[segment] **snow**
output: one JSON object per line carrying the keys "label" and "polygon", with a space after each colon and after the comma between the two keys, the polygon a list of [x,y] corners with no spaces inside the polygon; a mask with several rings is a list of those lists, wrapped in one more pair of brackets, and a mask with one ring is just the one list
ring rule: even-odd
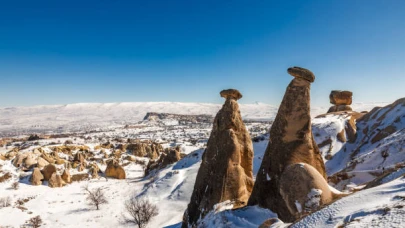
{"label": "snow", "polygon": [[[20,227],[29,218],[40,215],[44,222],[44,227],[130,227],[130,224],[123,224],[120,219],[124,209],[123,203],[133,196],[146,197],[159,208],[159,213],[151,222],[148,227],[180,227],[183,215],[191,196],[201,160],[212,125],[187,128],[174,120],[166,120],[162,123],[141,122],[146,112],[161,112],[181,114],[207,114],[214,115],[222,105],[216,104],[161,102],[149,103],[80,104],[26,107],[0,108],[0,134],[23,134],[32,131],[74,132],[98,129],[100,132],[86,133],[85,136],[91,136],[91,140],[73,137],[40,140],[38,146],[30,146],[22,151],[27,152],[39,146],[44,146],[46,151],[50,152],[46,145],[57,141],[59,146],[66,140],[74,140],[74,144],[86,144],[92,151],[99,144],[98,137],[104,142],[116,138],[154,139],[159,142],[164,142],[164,147],[179,145],[187,157],[147,177],[143,177],[143,166],[133,163],[124,167],[127,174],[127,180],[99,179],[72,183],[62,188],[48,188],[45,182],[42,186],[32,186],[27,183],[30,172],[24,173],[13,166],[10,161],[0,161],[0,170],[13,173],[13,179],[0,184],[0,197],[11,197],[13,206],[0,209],[0,226]],[[352,144],[339,142],[336,136],[343,128],[348,117],[343,115],[326,115],[326,117],[313,119],[313,130],[316,142],[320,143],[331,137],[333,149],[321,148],[322,155],[329,153],[334,157],[325,163],[329,175],[346,169],[356,175],[348,181],[356,186],[376,177],[368,172],[390,167],[405,160],[405,135],[402,129],[405,127],[404,108],[399,107],[390,111],[382,123],[378,123],[381,128],[394,124],[398,130],[378,143],[366,142],[356,155],[354,152],[364,137],[362,129],[377,124],[376,118],[360,130],[356,142]],[[292,227],[334,227],[345,224],[349,227],[392,226],[403,223],[405,217],[399,208],[402,204],[399,196],[405,196],[405,180],[401,177],[405,172],[403,168],[381,180],[385,184],[378,187],[360,191],[339,200],[296,223]],[[275,218],[278,216],[269,210],[254,206],[231,210],[232,202],[227,202],[219,205],[199,222],[206,227],[257,227],[269,218]],[[259,170],[269,138],[267,124],[264,132],[259,128],[265,123],[257,122],[246,125],[251,133],[263,136],[263,140],[254,143],[253,173],[255,177]],[[260,103],[259,104],[241,104],[241,112],[244,119],[271,120],[276,116],[277,107]],[[89,184],[90,189],[98,187],[104,189],[109,203],[104,205],[97,211],[87,205],[82,187]],[[300,211],[319,202],[320,191],[314,188],[308,196],[308,205],[295,204]],[[369,110],[376,104],[352,104],[354,110]],[[21,176],[27,176],[20,181],[20,190],[10,190],[10,184]],[[24,205],[26,212],[14,207],[16,200],[30,198]],[[326,112],[328,108],[315,107],[311,110],[313,116]],[[358,163],[354,169],[348,170],[353,157]],[[387,150],[389,155],[384,161],[381,157],[381,152]],[[132,129],[123,129],[126,124],[137,125]],[[0,154],[4,154],[8,149],[0,146]],[[198,139],[195,144],[188,142],[189,138]],[[332,192],[339,194],[337,189],[330,187]],[[394,123],[398,116],[402,121]],[[103,171],[106,166],[99,166]],[[149,160],[137,157],[138,160]],[[386,212],[386,206],[391,210]],[[103,156],[97,153],[96,157]],[[110,150],[105,151],[110,154]]]}
{"label": "snow", "polygon": [[399,196],[405,196],[405,178],[401,178],[386,184],[373,188],[354,193],[337,201],[314,213],[304,218],[291,226],[292,228],[315,227],[335,227],[349,223],[352,223],[350,227],[400,227],[405,221],[404,213],[389,213],[391,215],[385,218],[380,215],[385,208],[395,211],[395,207],[401,207],[404,203]]}

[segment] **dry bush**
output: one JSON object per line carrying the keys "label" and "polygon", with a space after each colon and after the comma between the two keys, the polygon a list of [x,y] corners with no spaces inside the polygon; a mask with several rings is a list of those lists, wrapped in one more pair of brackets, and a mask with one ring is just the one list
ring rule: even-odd
{"label": "dry bush", "polygon": [[15,190],[18,190],[19,188],[19,182],[14,182],[11,184],[11,188]]}
{"label": "dry bush", "polygon": [[108,203],[108,202],[104,194],[104,192],[101,188],[97,188],[93,190],[90,190],[88,186],[83,187],[84,192],[85,191],[87,195],[86,199],[88,203],[88,205],[93,206],[95,206],[98,211],[101,204],[105,204]]}
{"label": "dry bush", "polygon": [[158,215],[158,208],[147,199],[143,199],[134,197],[129,200],[125,202],[125,212],[122,216],[123,221],[126,223],[131,223],[135,224],[140,228],[145,228],[147,224],[151,221],[152,218]]}
{"label": "dry bush", "polygon": [[35,228],[39,228],[41,226],[42,222],[42,220],[39,215],[37,216],[36,216],[32,218],[27,221],[28,224],[32,226],[31,227]]}
{"label": "dry bush", "polygon": [[11,198],[9,197],[3,197],[1,198],[0,199],[0,208],[7,207],[11,206]]}

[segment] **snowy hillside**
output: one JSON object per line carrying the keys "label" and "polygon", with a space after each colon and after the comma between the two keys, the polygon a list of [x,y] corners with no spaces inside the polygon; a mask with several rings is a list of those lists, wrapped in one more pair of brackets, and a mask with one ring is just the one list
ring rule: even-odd
{"label": "snowy hillside", "polygon": [[[161,122],[141,121],[145,113],[150,111],[185,114],[214,114],[221,106],[214,104],[151,103],[123,103],[121,104],[81,104],[61,106],[40,106],[28,108],[1,108],[1,123],[16,123],[15,128],[26,127],[33,123],[51,128],[57,126],[62,126],[63,130],[80,126],[85,122],[96,125],[108,127],[109,131],[90,132],[62,138],[27,141],[17,138],[5,145],[0,146],[0,178],[7,173],[11,173],[11,178],[0,182],[0,198],[10,198],[10,206],[0,208],[0,226],[20,227],[27,220],[39,214],[43,221],[43,227],[75,227],[79,224],[85,227],[130,227],[131,225],[122,222],[122,214],[125,213],[124,202],[132,196],[147,198],[158,207],[159,213],[150,223],[148,227],[180,227],[183,215],[191,196],[204,149],[212,126],[205,124],[181,124],[175,121]],[[405,110],[403,104],[399,104],[375,110],[362,121],[358,120],[358,135],[354,142],[340,142],[337,135],[345,128],[346,123],[351,117],[347,114],[330,114],[323,117],[313,119],[313,130],[316,143],[328,142],[321,149],[329,175],[344,171],[350,173],[351,178],[339,184],[341,190],[349,184],[355,186],[374,179],[377,174],[373,171],[394,166],[403,161]],[[173,164],[144,176],[144,165],[140,164],[140,160],[146,161],[150,159],[137,157],[128,151],[123,151],[120,161],[127,175],[125,180],[106,179],[102,178],[71,183],[61,188],[49,188],[46,181],[40,186],[32,186],[29,179],[33,171],[13,165],[15,159],[1,159],[7,157],[15,147],[20,149],[20,153],[30,153],[40,146],[46,153],[53,154],[52,146],[63,146],[65,141],[72,141],[74,145],[86,145],[103,173],[106,169],[105,156],[112,158],[120,145],[132,139],[153,140],[163,143],[165,148],[179,146],[184,158]],[[304,224],[312,224],[320,227],[341,225],[367,227],[377,219],[382,221],[380,228],[387,224],[381,216],[386,215],[398,222],[402,222],[401,211],[404,186],[404,179],[399,179],[405,171],[402,169],[380,180],[378,184],[390,182],[384,185],[355,193],[324,208],[293,226],[300,227],[311,227]],[[227,210],[230,204],[224,203],[218,206],[201,222],[207,227],[257,227],[266,220],[276,216],[272,211],[255,207],[248,207],[237,210]],[[254,139],[254,149],[253,170],[255,176],[259,168],[270,136],[266,133],[270,126],[268,122],[252,121],[245,124]],[[241,105],[241,113],[244,118],[253,119],[273,118],[277,111],[273,106],[262,104]],[[86,196],[82,188],[87,185],[92,189],[100,187],[104,190],[109,202],[97,210],[87,205]],[[389,126],[394,126],[395,130],[374,143],[372,139]],[[373,106],[363,104],[352,107],[355,111],[370,110]],[[87,168],[82,171],[71,167],[71,174],[85,174],[91,171]],[[313,108],[313,115],[324,114],[327,108]],[[71,162],[72,156],[59,151],[58,156]],[[17,190],[13,190],[10,185],[18,180],[21,187]],[[100,146],[112,142],[113,147],[100,150]],[[133,128],[122,128],[123,124],[133,124]],[[2,130],[10,128],[10,125],[1,125]],[[386,157],[381,156],[383,151],[389,151]],[[62,164],[58,169],[59,174],[64,168]],[[352,158],[357,162],[352,166]],[[377,197],[384,200],[373,201]],[[26,202],[19,206],[21,200]],[[79,151],[74,149],[73,155]]]}

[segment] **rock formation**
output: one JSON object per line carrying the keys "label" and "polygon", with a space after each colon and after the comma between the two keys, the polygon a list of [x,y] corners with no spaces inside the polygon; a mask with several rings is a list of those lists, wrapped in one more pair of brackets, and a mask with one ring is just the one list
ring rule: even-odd
{"label": "rock formation", "polygon": [[313,166],[303,163],[298,163],[287,166],[280,178],[280,193],[287,206],[290,213],[295,220],[306,214],[315,211],[322,205],[328,204],[341,197],[347,194],[338,194],[331,191],[327,182],[319,172]]}
{"label": "rock formation", "polygon": [[166,150],[162,153],[160,157],[157,161],[151,160],[149,162],[145,170],[145,176],[149,175],[149,173],[153,170],[165,168],[166,166],[174,163],[180,160],[181,158],[180,148],[178,147],[174,148],[166,148]]}
{"label": "rock formation", "polygon": [[42,179],[43,181],[44,177],[39,169],[40,168],[35,168],[34,167],[33,172],[30,178],[30,181],[32,185],[41,185],[42,183]]}
{"label": "rock formation", "polygon": [[199,218],[203,218],[213,207],[216,204],[229,200],[233,203],[233,208],[238,208],[246,205],[248,199],[251,193],[253,185],[252,163],[253,159],[253,149],[250,136],[242,120],[237,102],[242,96],[240,92],[232,89],[221,91],[220,95],[226,99],[225,103],[214,119],[213,128],[205,150],[200,168],[198,172],[190,202],[184,215],[182,227],[195,226]]}
{"label": "rock formation", "polygon": [[41,171],[44,177],[44,180],[47,181],[50,179],[53,173],[56,173],[56,167],[52,164],[50,164],[46,166],[41,170],[43,171]]}
{"label": "rock formation", "polygon": [[279,108],[278,113],[270,130],[270,139],[260,168],[257,175],[255,184],[249,201],[249,205],[258,205],[262,207],[270,209],[278,214],[279,218],[286,222],[294,221],[294,217],[290,212],[280,193],[280,179],[283,172],[288,165],[300,163],[305,163],[313,167],[319,172],[320,176],[326,180],[326,173],[324,163],[317,145],[314,140],[311,128],[310,103],[310,85],[315,79],[314,73],[306,69],[298,67],[293,67],[288,69],[288,73],[295,77],[288,86],[282,102]]}
{"label": "rock formation", "polygon": [[48,182],[48,186],[52,188],[62,187],[67,184],[63,181],[62,177],[55,172],[55,174],[54,172]]}
{"label": "rock formation", "polygon": [[106,177],[110,177],[118,179],[124,179],[126,178],[126,174],[124,169],[123,169],[121,165],[119,165],[118,161],[114,160],[110,160],[112,161],[109,161],[106,169],[105,172]]}
{"label": "rock formation", "polygon": [[64,173],[63,171],[61,178],[62,176],[63,181],[67,183],[71,183],[72,182],[71,177],[69,170],[70,169],[64,169]]}
{"label": "rock formation", "polygon": [[332,90],[329,97],[330,99],[330,103],[334,105],[328,110],[328,113],[334,112],[345,111],[352,111],[352,109],[350,105],[352,104],[352,97],[353,93],[349,91]]}

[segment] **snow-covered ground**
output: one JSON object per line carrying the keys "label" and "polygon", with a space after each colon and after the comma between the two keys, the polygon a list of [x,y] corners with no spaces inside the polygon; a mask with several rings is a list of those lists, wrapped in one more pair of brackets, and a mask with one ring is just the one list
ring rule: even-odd
{"label": "snow-covered ground", "polygon": [[[126,180],[98,179],[71,183],[61,188],[49,188],[45,182],[40,186],[30,186],[28,179],[31,171],[22,171],[12,165],[12,161],[0,161],[0,169],[3,173],[10,172],[13,176],[10,180],[0,183],[0,197],[10,197],[12,206],[0,208],[0,226],[20,227],[29,218],[40,215],[44,222],[43,227],[129,227],[133,225],[122,223],[122,213],[124,213],[124,202],[133,195],[147,198],[158,207],[159,213],[147,227],[180,227],[183,214],[189,202],[205,145],[212,126],[204,124],[198,125],[172,125],[173,121],[149,122],[140,122],[148,111],[182,114],[209,114],[214,115],[221,105],[213,104],[151,103],[121,103],[119,104],[80,104],[61,106],[45,106],[10,108],[0,108],[0,115],[1,131],[10,129],[11,125],[16,129],[31,129],[34,125],[47,126],[50,130],[57,126],[62,133],[71,126],[81,126],[86,123],[108,127],[109,130],[73,135],[62,138],[33,141],[22,152],[28,152],[39,146],[45,148],[54,144],[60,145],[67,140],[72,140],[76,144],[89,146],[90,150],[99,156],[96,146],[102,143],[119,139],[150,139],[163,143],[164,147],[180,146],[182,152],[188,155],[182,160],[144,178],[143,166],[132,162],[124,167],[127,175]],[[390,226],[397,227],[405,221],[402,208],[405,204],[405,180],[401,177],[405,172],[401,170],[381,181],[384,185],[357,192],[334,203],[307,217],[293,226],[298,227],[335,227],[339,225],[350,227]],[[321,148],[323,155],[329,152],[333,158],[325,162],[330,174],[342,171],[350,164],[354,145],[359,145],[360,140],[364,138],[362,131],[365,127],[378,125],[384,128],[394,122],[398,130],[378,143],[366,143],[354,156],[356,160],[361,160],[353,170],[359,172],[365,169],[377,169],[382,160],[389,167],[402,161],[405,149],[402,143],[404,136],[403,132],[405,119],[398,121],[397,117],[405,116],[405,109],[399,107],[386,114],[384,121],[377,121],[378,116],[360,129],[355,143],[345,143],[338,141],[336,136],[344,127],[347,117],[340,115],[331,115],[313,120],[313,129],[316,142],[321,143],[330,137],[332,150]],[[201,221],[205,227],[257,227],[266,220],[276,216],[272,211],[255,207],[248,207],[236,210],[226,210],[230,206],[225,203],[220,205]],[[260,167],[269,136],[266,131],[271,125],[260,121],[245,124],[253,136],[264,136],[254,144],[254,175]],[[272,119],[276,114],[277,109],[272,106],[263,104],[241,105],[241,114],[246,119]],[[92,189],[100,187],[104,190],[109,202],[97,210],[87,205],[83,188],[86,184]],[[354,104],[353,109],[359,111],[370,110],[375,104]],[[8,146],[0,147],[0,154],[4,154],[21,142],[16,141]],[[324,113],[328,108],[313,108],[313,117]],[[354,178],[345,184],[361,185],[364,178],[358,180]],[[20,180],[20,188],[15,191],[9,186],[16,180]],[[383,149],[388,149],[389,155],[384,161],[379,157]],[[20,199],[29,200],[22,205],[26,210],[16,207],[16,202]],[[127,124],[132,124],[134,128],[122,128]],[[100,164],[102,172],[107,167]],[[370,180],[369,173],[366,179]]]}

